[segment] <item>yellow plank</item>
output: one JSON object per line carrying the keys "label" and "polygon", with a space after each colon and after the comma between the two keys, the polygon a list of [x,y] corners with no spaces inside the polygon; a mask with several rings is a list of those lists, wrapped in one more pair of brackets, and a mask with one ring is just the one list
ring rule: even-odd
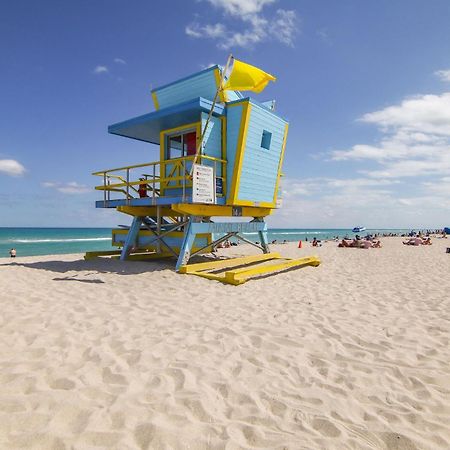
{"label": "yellow plank", "polygon": [[[172,204],[172,209],[180,214],[184,214],[198,216],[204,216],[208,217],[219,216],[232,217],[232,206],[211,205],[195,204]],[[268,208],[248,207],[242,207],[242,217],[266,217],[272,213],[272,209]]]}
{"label": "yellow plank", "polygon": [[[157,206],[150,207],[146,206],[145,207],[135,206],[127,206],[123,205],[116,208],[117,211],[134,216],[143,217],[148,216],[153,217],[157,217]],[[160,207],[160,211],[161,217],[176,217],[180,214],[175,212],[170,208],[168,207]]]}
{"label": "yellow plank", "polygon": [[[127,260],[136,261],[142,261],[149,260],[166,258],[174,256],[172,255],[174,254],[167,252],[166,254],[165,252],[159,253],[154,252],[150,253],[144,253],[130,254],[127,258]],[[112,259],[119,259],[120,255],[118,256],[113,256]]]}
{"label": "yellow plank", "polygon": [[121,251],[113,250],[111,251],[96,251],[86,252],[84,258],[85,260],[89,260],[93,259],[97,257],[106,256],[120,255]]}
{"label": "yellow plank", "polygon": [[306,258],[284,260],[284,262],[269,265],[236,269],[225,273],[225,281],[231,284],[239,284],[245,282],[249,278],[256,276],[267,274],[284,270],[291,268],[309,265],[316,266],[320,265],[320,260],[316,257],[304,257]]}
{"label": "yellow plank", "polygon": [[268,253],[270,254],[255,255],[236,258],[225,259],[221,260],[202,263],[198,263],[185,265],[180,267],[179,272],[188,274],[191,273],[200,272],[208,270],[213,270],[248,264],[265,261],[273,259],[280,258],[279,253]]}

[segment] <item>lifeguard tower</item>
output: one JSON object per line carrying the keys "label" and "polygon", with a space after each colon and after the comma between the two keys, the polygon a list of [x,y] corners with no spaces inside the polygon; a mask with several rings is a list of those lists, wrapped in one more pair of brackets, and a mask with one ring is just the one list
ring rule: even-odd
{"label": "lifeguard tower", "polygon": [[[103,199],[96,202],[96,208],[114,208],[133,217],[130,227],[114,229],[112,233],[112,244],[122,248],[116,255],[122,260],[176,257],[176,271],[194,274],[239,285],[252,275],[261,275],[293,267],[319,264],[318,258],[287,259],[269,251],[267,228],[264,218],[280,205],[278,196],[281,171],[288,130],[288,122],[274,112],[274,102],[261,103],[243,95],[232,87],[260,92],[274,77],[257,68],[230,58],[225,69],[216,65],[187,77],[152,90],[155,111],[109,126],[109,133],[154,144],[159,147],[159,161],[94,172],[103,182],[95,188],[103,192]],[[230,238],[237,238],[259,248],[264,254],[241,258],[188,264],[191,257],[197,254],[212,252],[214,248]],[[258,233],[258,244],[244,237],[244,233]],[[87,258],[101,255],[97,252],[87,254]]]}

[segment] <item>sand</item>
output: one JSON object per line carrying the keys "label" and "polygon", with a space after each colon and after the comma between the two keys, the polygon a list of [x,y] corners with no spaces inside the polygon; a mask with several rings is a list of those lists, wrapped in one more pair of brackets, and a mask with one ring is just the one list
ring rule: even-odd
{"label": "sand", "polygon": [[[0,449],[251,449],[450,449],[450,255],[444,252],[450,241],[436,239],[431,247],[405,247],[398,238],[385,238],[382,249],[340,249],[332,242],[314,250],[308,245],[298,250],[295,244],[272,246],[287,256],[319,254],[323,262],[319,268],[309,267],[246,283],[235,287],[193,276],[176,274],[168,263],[128,262],[105,260],[84,262],[79,255],[32,257],[0,260],[1,327],[0,332]],[[248,253],[248,246],[222,250],[221,254]]]}

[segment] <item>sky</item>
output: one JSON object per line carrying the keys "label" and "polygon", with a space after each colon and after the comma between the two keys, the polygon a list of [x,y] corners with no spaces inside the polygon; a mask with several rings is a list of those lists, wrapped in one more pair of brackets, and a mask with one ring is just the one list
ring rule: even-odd
{"label": "sky", "polygon": [[3,4],[0,19],[0,226],[42,226],[91,227],[112,226],[124,222],[124,217],[115,211],[94,208],[94,201],[99,198],[93,171],[158,160],[159,156],[155,146],[107,134],[107,125],[153,111],[150,89],[185,76],[217,63],[224,65],[229,54],[274,74],[278,79],[260,94],[251,94],[259,101],[276,99],[277,112],[290,121],[283,173],[283,206],[268,219],[270,227],[295,227],[348,228],[359,224],[372,228],[421,228],[450,226],[450,2],[446,0],[368,0],[171,0],[161,1],[139,0],[17,1]]}

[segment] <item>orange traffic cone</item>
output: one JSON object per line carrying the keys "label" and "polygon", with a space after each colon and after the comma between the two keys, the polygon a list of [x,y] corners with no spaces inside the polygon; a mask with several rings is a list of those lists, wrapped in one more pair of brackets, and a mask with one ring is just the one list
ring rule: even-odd
{"label": "orange traffic cone", "polygon": [[302,241],[300,240],[298,244],[298,248],[302,248]]}

